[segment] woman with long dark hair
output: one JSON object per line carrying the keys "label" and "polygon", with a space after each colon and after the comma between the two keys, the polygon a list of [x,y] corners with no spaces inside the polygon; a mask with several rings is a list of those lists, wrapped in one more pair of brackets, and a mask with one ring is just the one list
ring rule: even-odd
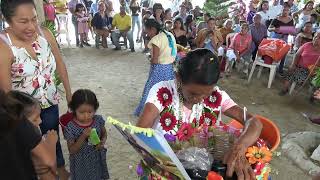
{"label": "woman with long dark hair", "polygon": [[134,114],[138,117],[143,110],[146,99],[152,86],[159,82],[174,79],[173,63],[175,60],[177,52],[175,39],[172,33],[165,31],[159,23],[154,19],[148,19],[145,23],[145,29],[147,36],[151,39],[148,44],[149,49],[151,49],[151,65],[148,79],[145,86],[143,93],[142,98]]}
{"label": "woman with long dark hair", "polygon": [[176,43],[182,46],[186,47],[188,44],[188,40],[186,34],[186,32],[183,25],[183,21],[182,18],[178,17],[176,19],[175,17],[173,28],[171,31],[173,34],[176,40]]}

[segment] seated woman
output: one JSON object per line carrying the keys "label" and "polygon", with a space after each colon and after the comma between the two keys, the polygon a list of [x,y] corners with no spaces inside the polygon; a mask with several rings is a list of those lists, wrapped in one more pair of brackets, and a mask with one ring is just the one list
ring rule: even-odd
{"label": "seated woman", "polygon": [[225,163],[228,166],[227,175],[231,176],[234,172],[245,179],[254,179],[253,171],[245,156],[246,149],[254,143],[260,135],[262,128],[261,122],[248,113],[246,120],[243,116],[243,109],[238,106],[229,96],[226,92],[219,89],[216,85],[220,75],[218,57],[209,50],[205,49],[197,49],[188,53],[186,57],[179,62],[175,76],[175,80],[165,81],[159,83],[153,86],[149,93],[144,109],[137,123],[137,127],[152,128],[160,130],[163,134],[170,133],[174,136],[182,123],[195,123],[197,127],[201,125],[213,125],[220,126],[224,124],[213,117],[221,116],[220,112],[227,116],[235,119],[245,126],[244,130],[240,137],[230,150],[225,155]]}
{"label": "seated woman", "polygon": [[[295,30],[293,18],[290,15],[290,8],[288,4],[289,3],[284,3],[282,13],[272,21],[268,29],[271,33],[271,37],[284,40],[286,42],[288,42],[288,36],[291,35],[295,35]],[[281,60],[281,61],[278,68],[279,73],[281,74],[283,73],[283,69],[285,64],[286,56]]]}
{"label": "seated woman", "polygon": [[106,48],[108,47],[107,42],[107,38],[109,35],[109,29],[111,25],[110,19],[106,13],[106,7],[104,2],[99,2],[98,7],[98,11],[94,16],[91,23],[94,30],[96,34],[96,47],[99,48],[100,37],[102,37],[102,45],[105,49]]}
{"label": "seated woman", "polygon": [[319,66],[320,64],[320,34],[318,31],[314,37],[312,42],[308,42],[301,46],[297,52],[294,58],[294,60],[291,66],[290,66],[288,74],[285,77],[284,87],[282,91],[278,94],[281,96],[287,94],[289,90],[289,86],[290,86],[292,82],[296,82],[298,84],[302,84],[308,77],[311,72],[310,71],[310,70],[314,65]]}
{"label": "seated woman", "polygon": [[226,39],[227,35],[234,32],[232,28],[233,24],[232,20],[231,19],[227,19],[229,20],[226,20],[223,27],[219,29],[221,34],[223,38],[223,45],[226,45]]}
{"label": "seated woman", "polygon": [[296,51],[304,44],[308,42],[311,42],[313,38],[312,25],[312,23],[311,22],[307,22],[300,33],[298,34],[295,40],[294,46],[294,50]]}
{"label": "seated woman", "polygon": [[186,31],[184,29],[183,22],[182,18],[178,17],[174,20],[174,22],[173,29],[171,31],[174,36],[176,40],[176,43],[182,46],[186,47],[188,44],[188,40],[186,35]]}
{"label": "seated woman", "polygon": [[231,62],[235,61],[240,62],[240,60],[242,60],[244,64],[244,68],[243,72],[248,75],[248,71],[251,57],[251,48],[252,38],[250,34],[248,34],[249,28],[248,24],[245,23],[241,25],[241,31],[235,35],[231,41],[230,47],[227,51],[226,56],[227,58],[226,65],[225,69],[226,73],[230,72],[229,66]]}

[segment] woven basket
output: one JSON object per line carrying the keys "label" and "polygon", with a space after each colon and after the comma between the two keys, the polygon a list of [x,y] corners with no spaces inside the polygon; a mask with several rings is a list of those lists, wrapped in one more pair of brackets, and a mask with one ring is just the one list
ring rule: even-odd
{"label": "woven basket", "polygon": [[213,147],[209,149],[209,151],[212,155],[214,158],[214,160],[218,160],[222,161],[226,152],[227,152],[234,143],[235,139],[234,135],[231,134],[227,132],[223,132],[223,131],[217,129],[213,129],[214,139],[214,145]]}

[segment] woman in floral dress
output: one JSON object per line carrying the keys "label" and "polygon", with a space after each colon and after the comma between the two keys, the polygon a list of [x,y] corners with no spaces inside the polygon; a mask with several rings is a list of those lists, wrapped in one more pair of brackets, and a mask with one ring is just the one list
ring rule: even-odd
{"label": "woman in floral dress", "polygon": [[[19,1],[1,0],[1,10],[9,26],[4,32],[0,33],[0,52],[1,56],[0,67],[0,88],[6,91],[15,90],[21,91],[29,94],[39,101],[41,108],[41,114],[42,124],[40,124],[43,135],[49,130],[59,130],[58,120],[59,116],[59,110],[58,105],[61,100],[61,97],[58,92],[55,82],[55,74],[56,70],[61,79],[65,89],[67,102],[71,100],[71,91],[66,67],[63,61],[56,41],[52,34],[46,29],[39,28],[35,6],[32,0]],[[57,147],[57,162],[59,177],[63,180],[68,178],[68,173],[64,167],[65,163],[60,143],[58,140]]]}
{"label": "woman in floral dress", "polygon": [[203,124],[210,125],[215,125],[228,131],[228,126],[222,122],[217,120],[217,116],[221,116],[220,112],[227,116],[235,119],[245,126],[244,130],[237,141],[225,156],[225,162],[228,166],[227,175],[230,176],[235,172],[239,178],[248,179],[254,179],[254,174],[250,165],[245,156],[246,149],[257,141],[262,128],[261,122],[256,119],[251,115],[247,113],[247,120],[243,116],[243,110],[229,97],[227,93],[219,89],[216,85],[219,78],[219,66],[218,57],[209,50],[205,49],[197,49],[188,53],[187,56],[180,61],[177,67],[176,80],[164,81],[153,86],[148,96],[144,110],[137,124],[140,127],[157,129],[161,131],[165,134],[175,135],[183,123],[194,123],[197,127]]}

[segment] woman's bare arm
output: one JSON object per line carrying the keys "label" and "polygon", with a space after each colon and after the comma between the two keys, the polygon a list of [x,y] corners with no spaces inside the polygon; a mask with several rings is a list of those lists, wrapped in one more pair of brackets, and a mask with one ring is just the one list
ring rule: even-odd
{"label": "woman's bare arm", "polygon": [[54,37],[51,32],[47,29],[43,29],[44,34],[49,43],[50,43],[52,52],[55,58],[56,63],[57,67],[57,71],[62,81],[63,85],[65,89],[67,101],[69,103],[71,100],[71,95],[72,97],[71,91],[69,79],[67,69],[62,57],[56,41]]}
{"label": "woman's bare arm", "polygon": [[8,45],[0,39],[0,78],[0,88],[7,92],[11,90],[12,88],[11,72],[11,68],[13,57],[12,51]]}
{"label": "woman's bare arm", "polygon": [[136,126],[146,128],[152,128],[155,122],[157,117],[158,117],[160,112],[159,111],[156,106],[151,103],[146,103],[146,104],[142,113],[136,125]]}
{"label": "woman's bare arm", "polygon": [[259,138],[262,128],[262,123],[257,119],[250,114],[248,113],[246,116],[247,120],[245,122],[244,118],[243,109],[237,105],[229,109],[224,113],[225,115],[234,119],[244,125],[244,130],[242,134],[238,140],[238,143],[244,144],[247,148],[248,147],[255,143],[258,138]]}

